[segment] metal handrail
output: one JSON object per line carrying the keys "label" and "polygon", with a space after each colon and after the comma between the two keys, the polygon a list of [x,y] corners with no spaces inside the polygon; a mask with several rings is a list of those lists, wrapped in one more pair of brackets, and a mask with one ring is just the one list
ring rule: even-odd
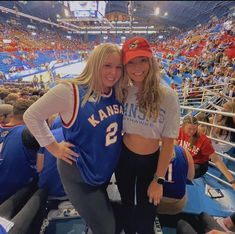
{"label": "metal handrail", "polygon": [[230,156],[226,153],[221,153],[217,151],[215,151],[215,153],[222,157],[223,157],[232,161],[235,162],[235,158],[234,158]]}
{"label": "metal handrail", "polygon": [[[215,167],[216,168],[217,168],[215,163],[214,163],[210,161],[209,160],[209,164]],[[235,172],[230,170],[227,170],[233,175],[235,175]]]}
{"label": "metal handrail", "polygon": [[233,147],[235,147],[235,143],[225,141],[221,139],[212,137],[210,136],[206,136],[209,138],[214,141],[216,141],[229,145]]}
{"label": "metal handrail", "polygon": [[180,108],[190,110],[204,112],[216,114],[220,114],[225,116],[234,117],[235,117],[235,113],[224,112],[213,110],[204,109],[192,107],[184,106],[180,106]]}
{"label": "metal handrail", "polygon": [[208,172],[206,172],[206,174],[217,180],[226,185],[230,187],[231,187],[233,186],[229,183],[214,175]]}
{"label": "metal handrail", "polygon": [[220,125],[213,124],[201,121],[198,121],[198,123],[209,126],[216,128],[218,128],[228,131],[235,132],[235,129],[233,128],[231,128]]}

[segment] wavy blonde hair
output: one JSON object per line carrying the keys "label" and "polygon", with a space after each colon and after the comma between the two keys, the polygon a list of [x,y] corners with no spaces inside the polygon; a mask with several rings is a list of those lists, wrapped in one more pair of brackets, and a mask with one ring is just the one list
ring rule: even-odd
{"label": "wavy blonde hair", "polygon": [[[148,118],[152,118],[155,120],[157,119],[159,112],[161,99],[163,91],[163,89],[160,84],[160,72],[158,63],[153,56],[152,58],[148,58],[149,62],[149,71],[147,75],[144,80],[144,83],[141,90],[139,90],[137,96],[138,106],[141,112],[145,113]],[[130,86],[132,82],[130,78],[127,73],[126,69],[124,69],[124,81],[129,80],[129,84]],[[126,93],[124,89],[124,94]]]}
{"label": "wavy blonde hair", "polygon": [[[87,91],[82,102],[82,105],[85,105],[89,98],[94,92],[97,103],[100,99],[102,94],[102,87],[101,70],[108,56],[112,55],[113,54],[117,54],[121,56],[121,51],[117,45],[109,43],[105,43],[105,44],[98,45],[92,52],[86,63],[85,67],[82,72],[79,76],[66,82],[67,83],[72,83],[78,85],[84,85],[87,89]],[[115,94],[118,101],[123,102],[124,96],[124,89],[125,83],[123,79],[123,75],[121,77],[115,85],[114,87],[115,91]]]}

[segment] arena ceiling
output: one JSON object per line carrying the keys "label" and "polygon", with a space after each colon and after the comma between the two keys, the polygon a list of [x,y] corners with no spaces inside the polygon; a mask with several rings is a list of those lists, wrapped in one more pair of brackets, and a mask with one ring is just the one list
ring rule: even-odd
{"label": "arena ceiling", "polygon": [[[233,13],[235,8],[235,1],[130,1],[133,2],[133,15],[134,19],[141,22],[153,24],[158,25],[168,26],[172,26],[180,28],[180,29],[193,27],[199,24],[203,24],[208,22],[211,18],[215,16],[219,18],[224,16],[229,13]],[[128,5],[128,1],[110,1],[107,6],[106,12],[118,10],[124,11],[127,5]],[[159,15],[154,14],[157,7],[159,8]]]}
{"label": "arena ceiling", "polygon": [[[183,30],[192,28],[197,25],[209,22],[212,17],[220,18],[229,14],[234,15],[235,1],[107,1],[106,10],[106,17],[107,17],[113,14],[117,16],[119,15],[126,16],[129,22],[131,21],[132,25],[136,24],[138,26],[152,26],[156,29],[166,29]],[[12,9],[17,9],[17,11],[43,19],[58,23],[58,19],[57,14],[64,18],[64,8],[63,1],[1,1],[0,6],[6,7]],[[159,14],[156,16],[156,9],[159,8]],[[114,26],[116,25],[112,22]]]}

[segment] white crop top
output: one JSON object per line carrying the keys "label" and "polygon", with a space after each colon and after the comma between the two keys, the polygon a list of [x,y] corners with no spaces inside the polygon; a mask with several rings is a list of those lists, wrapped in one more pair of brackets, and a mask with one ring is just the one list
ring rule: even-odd
{"label": "white crop top", "polygon": [[142,136],[146,138],[159,139],[162,137],[177,138],[179,133],[180,119],[180,114],[178,98],[174,90],[162,85],[164,91],[162,95],[159,114],[156,122],[152,119],[148,120],[146,117],[145,113],[140,112],[137,106],[136,94],[139,89],[135,86],[130,86],[128,89],[128,93],[127,100],[124,107],[124,115],[123,132],[131,134],[136,134]]}

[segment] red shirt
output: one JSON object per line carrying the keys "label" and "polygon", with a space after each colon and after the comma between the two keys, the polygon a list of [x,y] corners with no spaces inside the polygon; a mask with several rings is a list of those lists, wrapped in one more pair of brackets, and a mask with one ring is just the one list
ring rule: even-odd
{"label": "red shirt", "polygon": [[210,140],[206,135],[202,134],[201,134],[192,148],[190,146],[190,137],[185,132],[181,126],[180,130],[179,135],[177,140],[179,145],[188,150],[191,154],[193,158],[194,162],[194,163],[201,164],[205,163],[205,162],[209,161],[209,155],[210,155],[215,152],[215,151]]}

